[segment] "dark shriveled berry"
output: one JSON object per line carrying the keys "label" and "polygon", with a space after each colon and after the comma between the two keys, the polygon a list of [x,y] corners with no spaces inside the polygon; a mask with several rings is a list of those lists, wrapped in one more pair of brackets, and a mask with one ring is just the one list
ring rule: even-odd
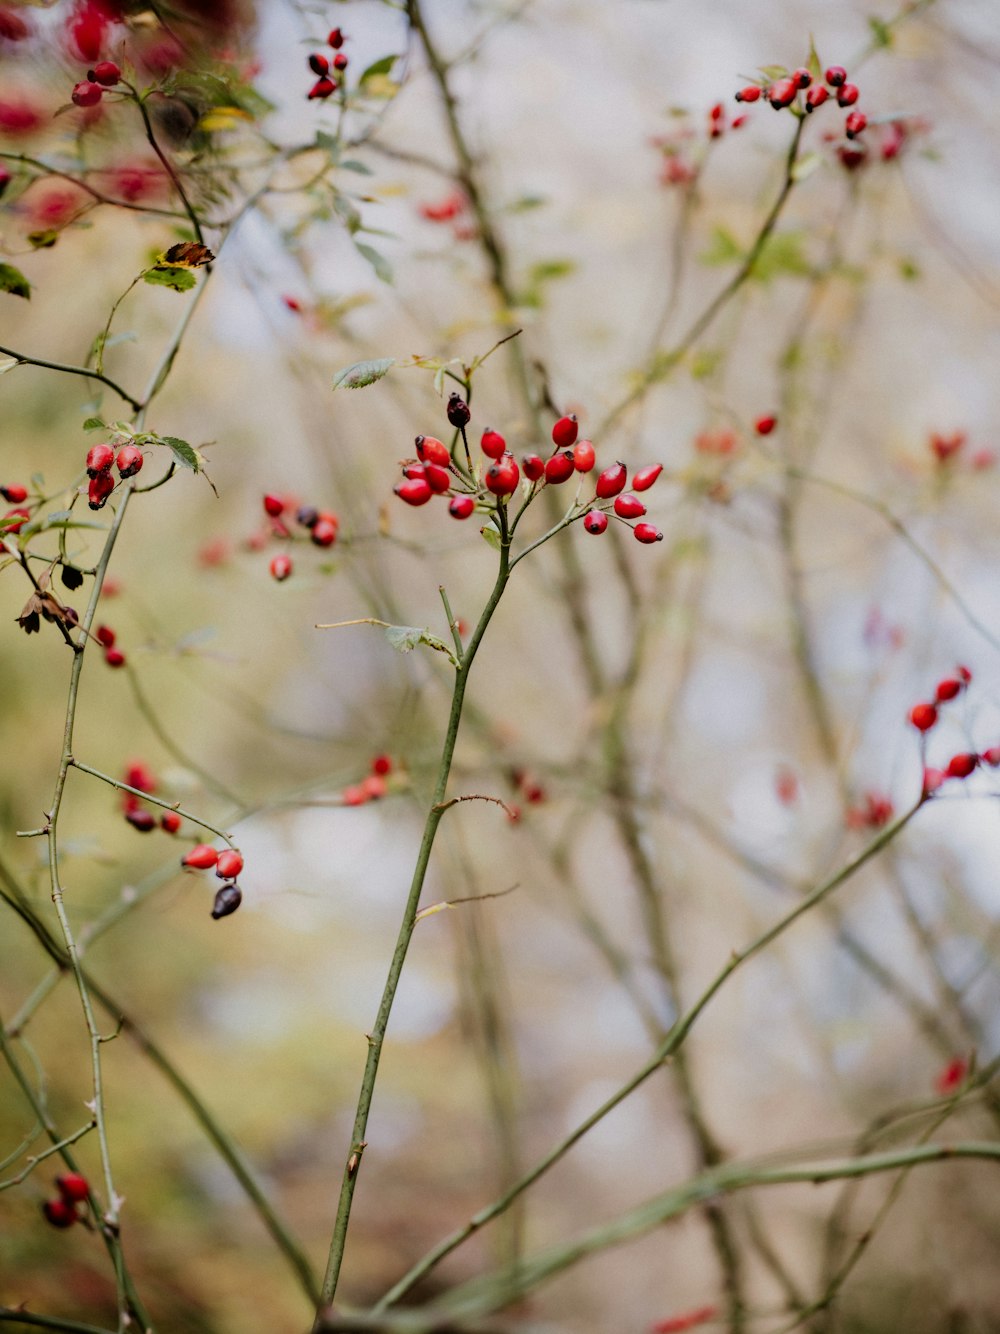
{"label": "dark shriveled berry", "polygon": [[239,907],[242,901],[242,892],[236,884],[227,884],[218,890],[215,896],[211,915],[213,919],[218,920],[235,912]]}
{"label": "dark shriveled berry", "polygon": [[156,820],[150,811],[142,808],[127,811],[125,817],[129,824],[140,832],[151,832],[156,826]]}
{"label": "dark shriveled berry", "polygon": [[319,520],[319,511],[315,507],[309,506],[301,506],[296,513],[296,521],[302,526],[308,529],[312,529]]}
{"label": "dark shriveled berry", "polygon": [[70,565],[63,565],[61,572],[61,580],[63,584],[68,590],[73,591],[81,587],[83,583],[84,577],[83,573],[75,567]]}
{"label": "dark shriveled berry", "polygon": [[454,428],[461,428],[467,425],[471,418],[471,412],[468,405],[456,391],[450,395],[446,410],[446,414],[449,422]]}

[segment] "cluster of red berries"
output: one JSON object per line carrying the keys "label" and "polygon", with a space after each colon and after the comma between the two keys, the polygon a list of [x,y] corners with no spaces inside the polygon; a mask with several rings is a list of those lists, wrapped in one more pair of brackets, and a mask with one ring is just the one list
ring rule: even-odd
{"label": "cluster of red berries", "polygon": [[[918,702],[910,711],[909,720],[923,738],[939,721],[941,707],[961,695],[973,679],[968,667],[958,665],[953,676],[944,678],[937,683],[933,701]],[[982,764],[995,768],[1000,766],[1000,745],[988,748],[981,753],[971,752],[961,752],[952,756],[944,769],[928,768],[924,769],[923,793],[925,797],[930,796],[948,779],[966,779]]]}
{"label": "cluster of red berries", "polygon": [[[936,464],[943,466],[952,466],[964,452],[968,437],[966,432],[958,430],[947,434],[932,431],[928,441],[928,446]],[[996,463],[996,456],[992,450],[984,448],[964,456],[971,468],[978,471],[990,468]]]}
{"label": "cluster of red berries", "polygon": [[[767,101],[774,109],[779,110],[794,106],[809,115],[833,96],[841,108],[854,108],[860,95],[858,86],[848,81],[847,69],[838,65],[827,67],[824,76],[825,84],[814,80],[812,72],[803,66],[776,80],[749,85],[739,90],[734,96],[739,103],[753,103],[759,100]],[[845,135],[852,141],[865,130],[868,122],[865,113],[850,109],[845,122]],[[799,94],[804,94],[800,105]]]}
{"label": "cluster of red berries", "polygon": [[136,444],[129,443],[120,447],[116,454],[113,446],[107,442],[93,445],[87,454],[86,468],[89,479],[88,502],[91,510],[99,510],[104,506],[117,484],[112,472],[112,464],[116,467],[122,481],[139,473],[145,458]]}
{"label": "cluster of red berries", "polygon": [[58,1197],[45,1201],[42,1206],[42,1211],[47,1221],[54,1227],[61,1229],[67,1229],[80,1219],[77,1206],[86,1203],[89,1197],[89,1186],[87,1180],[79,1173],[70,1172],[56,1178],[55,1184],[59,1193]]}
{"label": "cluster of red berries", "polygon": [[220,851],[207,844],[197,844],[181,860],[182,868],[193,870],[209,870],[214,868],[217,876],[229,882],[225,884],[216,892],[211,917],[216,920],[229,915],[237,910],[242,901],[242,893],[235,880],[244,868],[243,856],[235,849],[229,848]]}
{"label": "cluster of red berries", "polygon": [[[294,540],[294,533],[285,520],[289,511],[294,508],[294,522],[307,531],[309,540],[317,547],[330,548],[336,541],[339,533],[340,521],[336,513],[306,505],[298,506],[294,500],[269,492],[263,498],[264,511],[269,521],[269,530],[262,540],[252,540],[250,545],[254,547],[262,545],[271,537],[286,540]],[[269,566],[272,577],[279,582],[286,580],[293,573],[293,564],[290,556],[283,551],[273,557]]]}
{"label": "cluster of red berries", "polygon": [[87,73],[86,78],[75,85],[72,91],[71,100],[77,107],[88,108],[99,105],[106,90],[117,85],[121,79],[121,69],[115,62],[107,60],[97,62]]}
{"label": "cluster of red berries", "polygon": [[23,502],[27,499],[28,491],[24,485],[15,483],[0,485],[0,495],[10,504],[15,507],[8,511],[0,521],[0,534],[14,534],[19,533],[25,522],[31,517],[31,511],[23,506]]}
{"label": "cluster of red berries", "polygon": [[[102,624],[97,627],[93,633],[93,638],[101,647],[104,651],[104,660],[109,667],[117,669],[126,665],[126,656],[117,644],[117,634],[111,627]],[[138,787],[142,784],[133,784]]]}
{"label": "cluster of red berries", "polygon": [[337,91],[339,85],[336,79],[330,76],[332,71],[342,74],[348,66],[348,56],[341,50],[346,37],[338,26],[330,31],[326,43],[336,52],[332,58],[320,52],[310,54],[308,58],[309,69],[317,76],[317,80],[307,94],[309,100],[324,100]]}
{"label": "cluster of red berries", "polygon": [[[403,462],[403,481],[394,488],[395,495],[411,506],[423,506],[436,494],[449,498],[448,514],[460,521],[469,518],[478,507],[487,512],[493,507],[484,492],[489,492],[500,504],[517,490],[522,474],[530,485],[529,500],[542,485],[561,485],[576,475],[588,474],[596,467],[596,453],[593,441],[578,438],[578,421],[574,414],[560,417],[552,427],[553,452],[546,460],[536,453],[523,456],[520,468],[502,435],[491,427],[483,431],[479,447],[489,462],[480,478],[478,469],[470,473],[456,465],[447,446],[436,437],[421,435],[415,439],[416,459]],[[610,514],[627,524],[646,514],[646,505],[634,494],[623,494],[628,477],[626,466],[619,461],[599,474],[593,499],[583,504],[579,515],[587,532],[598,535],[606,530]],[[465,437],[465,428],[471,417],[470,409],[457,393],[451,394],[447,409],[448,421]],[[663,468],[656,463],[640,470],[633,477],[633,491],[644,491],[653,485]],[[650,523],[638,523],[632,528],[636,539],[645,544],[662,540],[662,532]]]}
{"label": "cluster of red berries", "polygon": [[[162,811],[159,818],[144,804],[142,798],[131,792],[123,792],[123,813],[128,823],[140,832],[149,832],[158,827],[168,834],[176,835],[182,826],[182,817],[174,810]],[[134,761],[125,769],[124,782],[130,787],[146,793],[156,792],[157,781],[150,769],[141,761]]]}
{"label": "cluster of red berries", "polygon": [[386,779],[393,769],[392,760],[388,755],[380,754],[371,761],[371,772],[360,783],[346,787],[341,795],[344,806],[358,806],[385,796],[388,789]]}
{"label": "cluster of red berries", "polygon": [[888,796],[868,791],[859,805],[848,808],[844,821],[849,829],[879,829],[887,825],[894,815],[894,804]]}

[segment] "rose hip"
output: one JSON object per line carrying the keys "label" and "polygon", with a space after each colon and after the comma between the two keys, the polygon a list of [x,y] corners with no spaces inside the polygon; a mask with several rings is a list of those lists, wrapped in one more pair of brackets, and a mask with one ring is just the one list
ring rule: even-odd
{"label": "rose hip", "polygon": [[557,448],[561,449],[571,447],[576,441],[578,433],[578,422],[576,416],[571,414],[560,418],[552,427],[552,439]]}

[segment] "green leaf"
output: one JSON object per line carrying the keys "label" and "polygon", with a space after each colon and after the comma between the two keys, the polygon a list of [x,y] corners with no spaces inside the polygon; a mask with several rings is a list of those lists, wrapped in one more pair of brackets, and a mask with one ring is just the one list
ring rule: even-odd
{"label": "green leaf", "polygon": [[577,266],[574,261],[566,259],[552,259],[534,264],[529,271],[529,283],[532,287],[542,283],[567,276],[575,271]]}
{"label": "green leaf", "polygon": [[399,652],[410,652],[420,644],[424,644],[436,651],[443,652],[457,668],[459,664],[452,649],[442,640],[425,629],[418,627],[392,625],[385,627],[384,633],[390,644]]}
{"label": "green leaf", "polygon": [[787,76],[789,72],[787,68],[782,65],[768,65],[759,67],[760,73],[770,82],[774,82]]}
{"label": "green leaf", "polygon": [[383,378],[395,363],[396,358],[383,358],[358,362],[337,372],[333,380],[333,390],[343,387],[354,389],[367,386]]}
{"label": "green leaf", "polygon": [[698,256],[699,262],[706,265],[719,266],[740,261],[745,258],[743,250],[729,231],[722,227],[716,227],[713,231],[709,247]]}
{"label": "green leaf", "polygon": [[170,436],[153,437],[153,443],[161,444],[169,448],[175,459],[180,465],[197,473],[203,470],[205,460],[201,453],[184,440]]}
{"label": "green leaf", "polygon": [[359,83],[363,84],[369,79],[389,74],[398,57],[397,55],[388,55],[372,63],[362,72]]}
{"label": "green leaf", "polygon": [[20,270],[11,265],[0,263],[0,290],[25,299],[30,299],[31,285]]}
{"label": "green leaf", "polygon": [[103,419],[97,416],[87,417],[83,424],[84,431],[98,430],[107,430],[107,425]]}
{"label": "green leaf", "polygon": [[369,176],[374,174],[371,168],[364,163],[355,159],[346,159],[339,163],[340,169],[351,171],[360,174]]}
{"label": "green leaf", "polygon": [[493,549],[499,552],[501,545],[501,536],[497,529],[490,524],[485,524],[480,531],[483,538]]}
{"label": "green leaf", "polygon": [[765,284],[778,276],[808,276],[814,271],[804,249],[806,233],[800,230],[771,233],[753,266],[752,277]]}
{"label": "green leaf", "polygon": [[143,275],[144,280],[147,284],[164,286],[176,291],[182,292],[194,288],[197,280],[194,272],[188,269],[176,267],[149,268]]}
{"label": "green leaf", "polygon": [[355,242],[358,251],[372,266],[378,278],[387,284],[391,284],[393,277],[392,269],[388,261],[375,249],[361,242]]}
{"label": "green leaf", "polygon": [[883,20],[871,15],[867,21],[872,34],[873,43],[880,48],[886,48],[892,45],[893,35],[891,26]]}
{"label": "green leaf", "polygon": [[810,42],[809,53],[807,61],[807,67],[815,80],[820,80],[823,75],[823,68],[822,63],[818,55],[812,35],[810,35]]}
{"label": "green leaf", "polygon": [[815,170],[821,166],[824,160],[819,152],[813,151],[804,155],[797,160],[791,172],[791,178],[797,182],[807,179]]}

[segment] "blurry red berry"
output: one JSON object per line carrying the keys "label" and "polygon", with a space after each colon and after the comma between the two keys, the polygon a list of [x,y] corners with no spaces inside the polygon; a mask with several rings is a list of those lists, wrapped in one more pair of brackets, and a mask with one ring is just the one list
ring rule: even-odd
{"label": "blurry red berry", "polygon": [[470,517],[475,508],[475,501],[473,497],[468,495],[457,495],[452,498],[449,504],[449,514],[454,518],[462,520]]}
{"label": "blurry red berry", "polygon": [[578,441],[573,447],[573,463],[577,472],[586,473],[592,470],[595,465],[596,453],[593,443],[588,439]]}
{"label": "blurry red berry", "polygon": [[807,113],[811,114],[815,109],[823,104],[830,96],[828,89],[817,83],[811,87],[806,94],[805,101],[805,109]]}
{"label": "blurry red berry", "polygon": [[223,879],[235,879],[243,869],[244,861],[241,854],[236,849],[225,849],[219,853],[215,871],[216,875]]}
{"label": "blurry red berry", "polygon": [[296,512],[296,520],[299,524],[308,529],[312,529],[319,520],[320,516],[319,512],[314,506],[300,506]]}
{"label": "blurry red berry", "polygon": [[107,649],[104,655],[104,659],[107,665],[113,669],[122,668],[125,664],[126,658],[123,652],[117,648]]}
{"label": "blurry red berry", "polygon": [[968,1063],[964,1058],[958,1057],[951,1060],[937,1076],[934,1082],[935,1091],[944,1097],[953,1093],[965,1082],[969,1069]]}
{"label": "blurry red berry", "polygon": [[575,473],[573,450],[567,448],[556,453],[545,462],[544,469],[545,478],[548,483],[554,485],[561,484]]}
{"label": "blurry red berry", "polygon": [[961,753],[952,757],[946,768],[946,776],[954,778],[963,779],[967,777],[974,771],[978,764],[978,755],[971,753]]}
{"label": "blurry red berry", "polygon": [[644,503],[636,496],[630,493],[619,495],[614,502],[614,510],[619,517],[627,519],[639,518],[647,512]]}
{"label": "blurry red berry", "polygon": [[338,526],[328,518],[320,517],[310,529],[310,539],[313,544],[323,548],[329,547],[335,543],[338,533]]}
{"label": "blurry red berry", "polygon": [[853,139],[863,132],[867,125],[867,117],[863,112],[850,112],[846,119],[845,126],[845,131],[847,139]]}
{"label": "blurry red berry", "polygon": [[980,760],[991,767],[996,767],[1000,766],[1000,746],[993,746],[981,753]]}
{"label": "blurry red berry", "polygon": [[938,720],[938,712],[934,704],[925,702],[916,704],[911,711],[909,717],[911,724],[920,731],[925,732],[933,728]]}
{"label": "blurry red berry", "polygon": [[972,680],[972,672],[965,666],[961,664],[956,666],[956,675],[961,679],[964,684],[968,685]]}
{"label": "blurry red berry", "polygon": [[945,678],[938,682],[935,693],[937,702],[944,702],[955,698],[961,691],[963,683],[959,680],[954,678]]}
{"label": "blurry red berry", "polygon": [[161,815],[160,822],[161,828],[166,832],[172,835],[177,833],[180,829],[182,825],[182,817],[175,811],[166,811]]}
{"label": "blurry red berry", "polygon": [[142,468],[144,459],[141,450],[133,444],[129,444],[122,447],[118,452],[116,459],[116,465],[121,477],[125,479],[134,475]]}
{"label": "blurry red berry", "polygon": [[398,484],[394,489],[395,494],[406,503],[413,506],[420,506],[428,502],[433,494],[431,487],[425,478],[414,478]]}
{"label": "blurry red berry", "polygon": [[757,101],[761,95],[761,88],[756,85],[749,85],[737,91],[735,95],[735,101],[740,102],[751,103]]}
{"label": "blurry red berry", "polygon": [[361,785],[349,785],[341,792],[341,799],[344,805],[349,806],[357,806],[365,803],[368,799],[367,795]]}
{"label": "blurry red berry", "polygon": [[121,69],[114,61],[99,61],[90,73],[97,83],[105,87],[115,86],[121,78]]}
{"label": "blurry red berry", "polygon": [[425,467],[425,477],[432,490],[439,494],[446,492],[450,489],[452,479],[448,470],[436,464],[428,463]]}
{"label": "blurry red berry", "polygon": [[293,571],[293,564],[291,558],[285,553],[278,553],[271,560],[269,564],[269,570],[272,577],[278,582],[282,582],[289,578]]}
{"label": "blurry red berry", "polygon": [[238,909],[242,901],[242,894],[237,884],[228,884],[219,889],[215,895],[211,917],[216,920],[231,914]]}
{"label": "blurry red berry", "polygon": [[791,77],[796,83],[799,89],[808,89],[812,81],[812,75],[809,69],[801,67],[793,71]]}
{"label": "blurry red berry", "polygon": [[657,463],[643,468],[633,476],[632,483],[634,491],[643,491],[650,488],[656,481],[664,469],[662,464]]}
{"label": "blurry red berry", "polygon": [[307,95],[307,100],[323,100],[331,96],[337,89],[337,83],[329,78],[324,76],[317,80]]}
{"label": "blurry red berry", "polygon": [[552,440],[559,449],[571,447],[576,441],[578,433],[578,422],[576,416],[572,414],[561,418],[552,426]]}
{"label": "blurry red berry", "polygon": [[86,1201],[89,1195],[89,1187],[86,1178],[77,1172],[69,1172],[56,1178],[56,1185],[63,1200],[69,1203],[78,1203]]}
{"label": "blurry red berry", "polygon": [[[116,632],[111,628],[102,624],[97,627],[94,633],[94,637],[101,646],[107,649],[113,647],[116,641]],[[127,780],[134,786],[140,786],[142,784],[132,783],[131,778]]]}
{"label": "blurry red berry", "polygon": [[827,68],[824,76],[827,84],[835,88],[841,87],[847,81],[847,73],[846,68],[836,65]]}
{"label": "blurry red berry", "polygon": [[329,46],[335,49],[339,49],[343,45],[345,38],[340,27],[335,27],[329,34],[327,40]]}
{"label": "blurry red berry", "polygon": [[88,476],[93,479],[99,474],[111,468],[115,456],[113,447],[105,442],[92,446],[87,455],[86,465]]}
{"label": "blurry red berry", "polygon": [[402,470],[404,478],[411,480],[426,479],[426,464],[415,462],[411,462],[404,465]]}
{"label": "blurry red berry", "polygon": [[485,480],[486,487],[494,494],[498,496],[504,496],[512,494],[516,490],[519,480],[519,468],[512,455],[506,454],[490,466],[486,473]]}
{"label": "blurry red berry", "polygon": [[484,431],[480,442],[482,451],[486,456],[498,460],[506,450],[506,442],[503,436],[491,428]]}
{"label": "blurry red berry", "polygon": [[624,464],[619,461],[599,474],[596,486],[596,496],[601,499],[608,499],[617,495],[623,490],[627,480],[627,470]]}
{"label": "blurry red berry", "polygon": [[415,438],[415,447],[418,458],[425,463],[434,463],[442,467],[447,467],[451,462],[451,456],[447,447],[435,437],[422,435]]}
{"label": "blurry red berry", "polygon": [[372,772],[378,775],[386,775],[391,772],[393,766],[391,758],[385,754],[381,754],[373,758],[371,766]]}
{"label": "blurry red berry", "polygon": [[276,518],[281,516],[285,509],[285,501],[279,496],[272,494],[265,494],[263,498],[263,507],[266,513],[270,516]]}
{"label": "blurry red berry", "polygon": [[219,858],[219,852],[209,844],[199,844],[194,847],[182,858],[181,865],[186,868],[201,870],[207,870],[215,866]]}
{"label": "blurry red berry", "polygon": [[663,540],[663,533],[652,524],[644,523],[639,523],[634,526],[633,532],[636,539],[642,543],[647,544],[651,544]]}
{"label": "blurry red berry", "polygon": [[18,505],[26,499],[28,493],[26,487],[20,484],[8,484],[5,486],[0,486],[0,494],[9,504]]}
{"label": "blurry red berry", "polygon": [[4,517],[2,532],[9,534],[18,534],[30,517],[30,511],[24,508],[19,507],[11,510]]}
{"label": "blurry red berry", "polygon": [[768,97],[772,107],[780,110],[790,105],[794,100],[798,91],[798,86],[794,78],[784,78],[773,83],[768,90]]}
{"label": "blurry red berry", "polygon": [[371,774],[364,779],[360,785],[360,789],[368,800],[375,800],[385,796],[388,788],[384,778],[377,774]]}
{"label": "blurry red berry", "polygon": [[339,71],[343,71],[348,67],[349,61],[347,55],[342,52],[338,52],[333,61],[334,68]]}
{"label": "blurry red berry", "polygon": [[545,467],[544,461],[536,454],[526,455],[522,460],[522,466],[525,477],[530,481],[534,482],[540,479],[544,475]]}
{"label": "blurry red berry", "polygon": [[583,525],[586,531],[591,534],[598,535],[604,532],[607,528],[609,520],[607,514],[601,511],[593,510],[587,513],[583,519]]}
{"label": "blurry red berry", "polygon": [[777,423],[777,417],[774,415],[766,415],[760,417],[755,421],[754,426],[755,431],[758,435],[765,436],[770,434],[774,429]]}
{"label": "blurry red berry", "polygon": [[842,107],[850,106],[856,103],[859,97],[859,90],[855,84],[845,83],[838,88],[837,97],[838,104]]}
{"label": "blurry red berry", "polygon": [[156,826],[157,821],[151,812],[142,807],[128,810],[125,815],[126,820],[136,829],[141,832],[151,832]]}
{"label": "blurry red berry", "polygon": [[308,65],[312,72],[318,76],[324,76],[328,74],[330,69],[330,63],[328,58],[323,54],[319,53],[309,54],[308,61]]}
{"label": "blurry red berry", "polygon": [[71,94],[71,100],[76,106],[86,108],[93,107],[101,101],[104,91],[100,84],[89,80],[84,80],[75,85]]}
{"label": "blurry red berry", "polygon": [[924,796],[931,795],[939,789],[945,780],[946,776],[944,772],[938,769],[932,768],[925,768],[923,776],[923,786],[922,790]]}
{"label": "blurry red berry", "polygon": [[61,1229],[67,1228],[77,1221],[78,1216],[73,1204],[61,1199],[44,1201],[42,1208],[46,1220],[54,1227]]}
{"label": "blurry red berry", "polygon": [[4,7],[0,12],[0,39],[5,39],[11,41],[20,41],[30,36],[31,30],[28,23],[18,14]]}

